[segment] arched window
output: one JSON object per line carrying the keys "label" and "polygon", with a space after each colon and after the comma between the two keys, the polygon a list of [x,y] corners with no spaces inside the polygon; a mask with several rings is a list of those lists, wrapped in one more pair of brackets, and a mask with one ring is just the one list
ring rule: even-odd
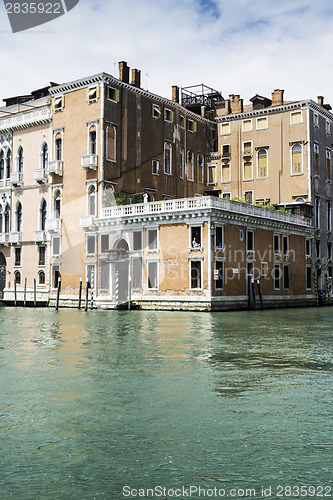
{"label": "arched window", "polygon": [[93,216],[96,215],[96,192],[95,185],[94,187],[93,185],[89,187],[88,194],[88,214]]}
{"label": "arched window", "polygon": [[164,150],[164,173],[170,175],[172,174],[172,149],[171,144],[167,143],[165,143]]}
{"label": "arched window", "polygon": [[15,271],[14,274],[14,282],[17,284],[15,285],[20,285],[21,283],[21,275],[20,271]]}
{"label": "arched window", "polygon": [[21,232],[22,230],[22,206],[20,202],[18,202],[16,207],[15,220],[16,230],[17,232]]}
{"label": "arched window", "polygon": [[116,129],[115,127],[111,125],[107,127],[107,132],[106,130],[107,136],[107,159],[112,161],[116,161]]}
{"label": "arched window", "polygon": [[56,190],[54,196],[54,216],[56,219],[60,219],[61,215],[61,194],[59,190]]}
{"label": "arched window", "polygon": [[194,156],[192,151],[188,151],[187,156],[187,179],[190,180],[194,180]]}
{"label": "arched window", "polygon": [[12,155],[10,148],[7,152],[6,161],[6,175],[7,179],[9,179],[11,174],[11,171]]}
{"label": "arched window", "polygon": [[24,154],[22,146],[20,146],[17,153],[17,172],[23,173],[23,168]]}
{"label": "arched window", "polygon": [[38,285],[45,285],[45,272],[43,271],[39,271],[38,276]]}
{"label": "arched window", "polygon": [[44,231],[46,227],[47,209],[47,204],[44,198],[41,203],[40,210],[40,228],[43,232]]}
{"label": "arched window", "polygon": [[5,175],[5,157],[4,152],[5,151],[1,150],[0,155],[0,180],[3,180]]}
{"label": "arched window", "polygon": [[260,149],[258,152],[258,178],[263,178],[267,177],[268,156],[266,149]]}
{"label": "arched window", "polygon": [[300,144],[294,144],[292,148],[292,174],[297,174],[302,173],[302,145]]}
{"label": "arched window", "polygon": [[0,206],[0,233],[4,232],[3,231],[3,210],[1,204]]}
{"label": "arched window", "polygon": [[45,170],[47,169],[48,161],[48,147],[47,143],[43,143],[42,149],[41,152],[41,168]]}
{"label": "arched window", "polygon": [[5,233],[9,233],[10,231],[10,206],[7,204],[5,208],[4,220],[5,224],[4,223],[5,229]]}
{"label": "arched window", "polygon": [[57,133],[55,139],[55,160],[60,161],[62,161],[63,153],[63,148],[62,135],[61,133]]}

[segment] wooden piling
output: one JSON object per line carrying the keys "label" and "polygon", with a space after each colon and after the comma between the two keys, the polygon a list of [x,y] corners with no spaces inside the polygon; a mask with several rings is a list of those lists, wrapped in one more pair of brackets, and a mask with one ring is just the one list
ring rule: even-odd
{"label": "wooden piling", "polygon": [[85,299],[85,312],[87,312],[88,308],[88,301],[89,287],[89,283],[87,280],[86,282]]}
{"label": "wooden piling", "polygon": [[26,300],[27,284],[27,278],[25,278],[24,287],[24,307],[26,307]]}
{"label": "wooden piling", "polygon": [[61,283],[61,278],[59,275],[58,280],[57,291],[56,306],[56,310],[60,309],[59,308],[60,291]]}
{"label": "wooden piling", "polygon": [[82,278],[80,278],[79,291],[79,296],[78,307],[79,311],[81,309],[81,305],[82,291]]}
{"label": "wooden piling", "polygon": [[17,285],[15,275],[14,276],[14,304],[16,307],[17,303]]}
{"label": "wooden piling", "polygon": [[36,279],[34,279],[34,306],[35,308],[37,304],[36,293]]}

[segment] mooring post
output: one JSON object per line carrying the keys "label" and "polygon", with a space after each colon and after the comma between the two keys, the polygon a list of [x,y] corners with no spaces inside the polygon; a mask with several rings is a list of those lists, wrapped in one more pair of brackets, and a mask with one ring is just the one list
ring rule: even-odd
{"label": "mooring post", "polygon": [[56,310],[60,309],[59,308],[60,291],[61,283],[61,278],[59,275],[58,280],[57,291],[56,306]]}
{"label": "mooring post", "polygon": [[87,312],[88,308],[88,301],[89,287],[89,283],[90,282],[86,281],[86,285],[85,298],[85,312]]}
{"label": "mooring post", "polygon": [[36,307],[37,300],[36,299],[36,280],[34,277],[34,307]]}
{"label": "mooring post", "polygon": [[16,307],[17,303],[17,285],[15,275],[14,276],[14,304]]}
{"label": "mooring post", "polygon": [[131,310],[131,289],[132,285],[131,272],[131,265],[129,265],[129,269],[128,286],[128,310]]}
{"label": "mooring post", "polygon": [[24,307],[26,307],[26,299],[27,283],[27,278],[25,278],[24,287]]}
{"label": "mooring post", "polygon": [[116,271],[115,289],[116,301],[115,305],[116,307],[117,310],[119,306],[119,273],[120,272]]}
{"label": "mooring post", "polygon": [[79,297],[78,308],[79,310],[81,309],[81,305],[82,289],[82,278],[80,278],[79,291]]}

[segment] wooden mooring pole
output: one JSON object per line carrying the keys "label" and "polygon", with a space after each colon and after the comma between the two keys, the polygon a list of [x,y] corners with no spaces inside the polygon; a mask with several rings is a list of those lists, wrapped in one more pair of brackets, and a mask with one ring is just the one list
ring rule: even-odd
{"label": "wooden mooring pole", "polygon": [[36,291],[36,279],[34,279],[34,306],[35,308],[37,304]]}
{"label": "wooden mooring pole", "polygon": [[82,291],[82,278],[80,278],[79,291],[79,296],[78,307],[79,311],[81,309],[81,305]]}
{"label": "wooden mooring pole", "polygon": [[27,278],[25,278],[24,287],[24,307],[26,307],[26,300],[27,284]]}
{"label": "wooden mooring pole", "polygon": [[17,285],[15,275],[14,276],[14,304],[16,307],[17,303]]}
{"label": "wooden mooring pole", "polygon": [[85,299],[85,312],[87,312],[88,308],[88,303],[89,287],[89,283],[87,280],[86,282]]}
{"label": "wooden mooring pole", "polygon": [[57,291],[56,306],[56,310],[60,309],[59,308],[60,291],[61,285],[61,278],[59,275],[58,280]]}

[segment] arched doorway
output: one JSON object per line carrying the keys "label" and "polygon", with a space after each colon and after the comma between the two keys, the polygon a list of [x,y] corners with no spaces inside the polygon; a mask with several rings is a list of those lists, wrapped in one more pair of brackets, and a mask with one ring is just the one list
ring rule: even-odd
{"label": "arched doorway", "polygon": [[6,284],[6,259],[3,253],[1,251],[0,253],[0,299],[3,299],[4,297],[3,291],[4,291]]}

